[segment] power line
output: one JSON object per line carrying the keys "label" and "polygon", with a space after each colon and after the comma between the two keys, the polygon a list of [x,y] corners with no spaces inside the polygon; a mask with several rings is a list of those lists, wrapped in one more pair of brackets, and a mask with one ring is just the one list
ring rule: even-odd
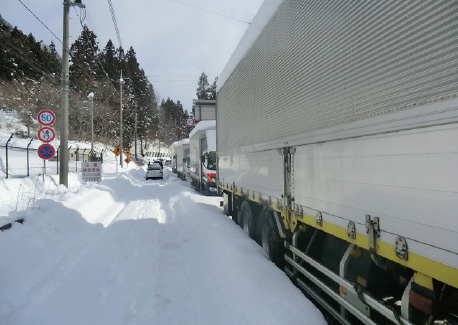
{"label": "power line", "polygon": [[151,77],[193,77],[197,78],[201,75],[192,75],[186,74],[188,75],[182,74],[184,75],[172,74],[149,74],[146,76]]}
{"label": "power line", "polygon": [[[4,39],[9,46],[16,51],[16,55],[25,63],[31,68],[35,71],[43,74],[43,76],[50,78],[54,78],[61,79],[61,76],[57,73],[50,72],[50,71],[43,67],[37,59],[29,56],[29,54],[20,49],[13,45],[12,41],[5,37]],[[82,101],[84,98],[78,93],[74,90],[69,88],[73,95],[77,97]],[[26,41],[31,45],[27,38],[22,38]],[[7,34],[4,31],[1,32],[5,35]],[[25,84],[26,90],[30,92]]]}
{"label": "power line", "polygon": [[[178,0],[172,0],[174,1],[181,4],[192,7],[196,9],[197,9],[208,12],[218,15],[234,20],[245,23],[249,25],[251,23],[237,18],[220,13],[215,11],[204,8],[194,5]],[[108,0],[110,1],[112,0]]]}
{"label": "power line", "polygon": [[170,82],[195,82],[197,81],[193,79],[193,80],[176,79],[172,79],[170,80],[155,80],[151,81],[151,83],[155,83]]}
{"label": "power line", "polygon": [[[12,41],[6,37],[6,34],[3,30],[2,33],[5,37],[4,38],[5,44],[9,45],[13,50],[15,50],[17,57],[32,68],[34,70],[44,75],[45,76],[56,76],[52,73],[41,65],[39,61],[35,58],[34,57],[30,57],[27,53],[13,45]],[[26,41],[31,45],[29,41],[25,38]]]}
{"label": "power line", "polygon": [[17,0],[36,18],[52,35],[61,43],[62,43],[61,39],[58,38],[54,33],[54,32],[49,29],[35,14],[20,0]]}
{"label": "power line", "polygon": [[112,18],[115,28],[116,33],[120,47],[122,47],[122,44],[120,35],[119,30],[118,28],[116,19],[114,10],[112,5],[112,1],[111,0],[107,0],[109,5],[110,10]]}
{"label": "power line", "polygon": [[[104,75],[109,83],[108,84],[112,86],[114,89],[114,87],[111,82],[111,80],[108,74],[104,68],[97,54],[95,49],[92,45],[91,43],[88,44],[91,46],[92,50],[95,55],[97,61],[104,74]],[[76,14],[79,18],[80,23],[83,28],[83,32],[85,33],[87,38],[89,39],[89,34],[88,36],[87,32],[84,27],[83,22],[86,18],[86,8],[83,8],[82,10],[82,14],[80,17],[78,14],[75,8],[74,9]]]}
{"label": "power line", "polygon": [[[120,47],[121,48],[123,48],[121,39],[116,19],[114,10],[112,5],[112,1],[111,0],[107,0],[108,2],[112,18],[115,28],[116,33]],[[128,64],[127,63],[127,59],[126,62],[125,66],[127,71],[127,75],[130,77],[131,76],[131,72]],[[122,69],[121,71],[121,77],[122,75]]]}

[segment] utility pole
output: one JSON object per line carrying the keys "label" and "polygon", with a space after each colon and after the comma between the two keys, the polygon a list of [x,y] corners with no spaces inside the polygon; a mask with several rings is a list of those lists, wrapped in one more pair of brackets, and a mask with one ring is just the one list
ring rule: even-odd
{"label": "utility pole", "polygon": [[61,130],[60,138],[61,158],[59,182],[68,188],[68,122],[68,104],[69,96],[68,92],[69,84],[69,16],[70,0],[64,0],[63,7],[63,36],[62,59],[61,91]]}
{"label": "utility pole", "polygon": [[124,151],[123,144],[123,119],[122,100],[122,86],[124,82],[123,78],[122,77],[122,71],[121,69],[120,84],[120,151],[121,149],[120,158],[120,163],[121,169],[123,166],[123,149]]}
{"label": "utility pole", "polygon": [[[132,97],[130,97],[134,99],[134,107],[135,109],[134,114],[135,112],[134,121],[134,144],[135,142],[134,148],[135,146],[134,153],[135,159],[137,159],[137,104],[136,100],[135,95],[132,95]],[[133,88],[132,80],[131,78],[127,78],[129,81],[129,90],[130,88],[133,92]],[[132,93],[136,94],[135,93],[135,92]]]}
{"label": "utility pole", "polygon": [[135,121],[134,125],[135,131],[135,150],[134,154],[136,159],[137,159],[137,104],[135,99],[134,103],[135,107]]}
{"label": "utility pole", "polygon": [[94,150],[94,104],[93,100],[94,96],[94,93],[91,92],[88,96],[90,102],[91,114],[91,161],[94,161],[94,155],[95,157]]}
{"label": "utility pole", "polygon": [[70,6],[75,6],[84,7],[81,2],[81,0],[75,0],[74,2],[70,2],[70,0],[64,0],[63,5],[63,34],[62,57],[61,93],[61,128],[60,137],[61,159],[59,180],[59,184],[62,184],[68,188],[68,160],[69,156],[68,145],[68,117],[69,95],[69,10]]}

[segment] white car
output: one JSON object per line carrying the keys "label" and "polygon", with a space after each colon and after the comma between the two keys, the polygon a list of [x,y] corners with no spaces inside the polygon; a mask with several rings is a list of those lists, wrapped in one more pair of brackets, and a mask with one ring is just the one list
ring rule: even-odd
{"label": "white car", "polygon": [[159,163],[154,163],[152,164],[148,164],[147,170],[146,173],[146,180],[158,178],[163,179],[163,170]]}

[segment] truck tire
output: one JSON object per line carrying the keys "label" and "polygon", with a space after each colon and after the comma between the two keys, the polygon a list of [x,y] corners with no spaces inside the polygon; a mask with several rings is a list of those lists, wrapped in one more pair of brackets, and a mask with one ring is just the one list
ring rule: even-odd
{"label": "truck tire", "polygon": [[284,264],[283,252],[284,250],[283,241],[279,234],[273,215],[271,211],[266,211],[261,214],[262,218],[261,217],[260,233],[261,237],[260,239],[261,245],[265,251],[269,259],[273,262],[279,267],[283,267],[285,263]]}
{"label": "truck tire", "polygon": [[246,199],[242,204],[239,216],[239,223],[242,228],[244,231],[250,238],[255,239],[256,231],[256,220],[253,214],[253,211],[250,206],[249,202]]}
{"label": "truck tire", "polygon": [[262,246],[262,237],[263,225],[265,218],[265,214],[267,214],[270,212],[266,209],[264,209],[260,211],[257,224],[256,231],[255,239],[257,243],[261,246]]}

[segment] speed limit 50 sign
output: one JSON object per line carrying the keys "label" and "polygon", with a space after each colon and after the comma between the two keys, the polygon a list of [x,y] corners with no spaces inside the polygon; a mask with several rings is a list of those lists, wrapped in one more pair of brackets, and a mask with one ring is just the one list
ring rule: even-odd
{"label": "speed limit 50 sign", "polygon": [[39,123],[45,126],[49,126],[53,124],[55,122],[56,118],[55,114],[52,111],[48,110],[41,110],[38,115],[38,119]]}

